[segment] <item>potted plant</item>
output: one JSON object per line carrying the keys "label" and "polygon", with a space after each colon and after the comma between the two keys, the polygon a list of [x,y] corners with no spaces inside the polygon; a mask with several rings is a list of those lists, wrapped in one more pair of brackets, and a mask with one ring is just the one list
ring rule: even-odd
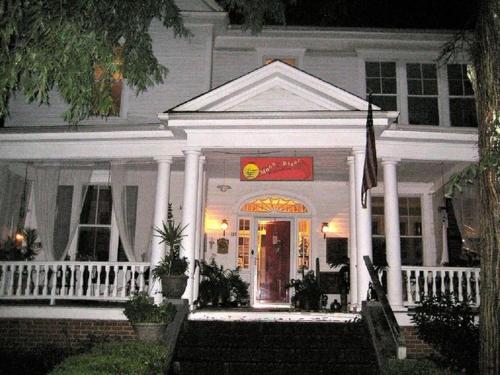
{"label": "potted plant", "polygon": [[155,342],[161,341],[164,336],[167,325],[173,320],[176,310],[175,306],[170,303],[164,302],[159,305],[155,305],[152,298],[145,292],[139,292],[132,295],[125,305],[124,314],[130,322],[139,339],[144,341]]}
{"label": "potted plant", "polygon": [[210,305],[213,307],[236,307],[248,304],[249,295],[248,292],[248,284],[240,276],[238,269],[234,270],[224,269],[222,265],[220,266],[213,260],[209,263],[202,261],[200,263],[200,275],[202,279],[199,286],[199,293],[198,302],[199,306],[205,306]]}
{"label": "potted plant", "polygon": [[159,243],[166,243],[169,253],[159,262],[157,266],[152,269],[152,274],[155,279],[160,279],[162,284],[162,291],[165,297],[169,298],[180,299],[186,287],[188,278],[186,274],[188,267],[188,262],[186,257],[180,257],[180,251],[182,239],[185,235],[183,233],[186,227],[181,227],[180,223],[176,226],[174,221],[170,219],[166,223],[162,222],[162,228],[155,227],[156,236],[162,239]]}
{"label": "potted plant", "polygon": [[294,289],[294,293],[291,300],[295,307],[306,310],[319,310],[320,306],[320,301],[323,294],[320,287],[314,272],[313,270],[303,274],[303,279],[292,279],[286,287]]}

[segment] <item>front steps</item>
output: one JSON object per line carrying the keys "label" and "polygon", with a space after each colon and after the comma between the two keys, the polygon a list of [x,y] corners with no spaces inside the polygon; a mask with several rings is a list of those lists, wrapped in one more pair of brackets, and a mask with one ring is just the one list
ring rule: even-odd
{"label": "front steps", "polygon": [[281,375],[360,374],[373,375],[379,373],[375,354],[369,334],[363,323],[268,322],[214,321],[187,321],[180,335],[170,373],[172,375],[251,375]]}

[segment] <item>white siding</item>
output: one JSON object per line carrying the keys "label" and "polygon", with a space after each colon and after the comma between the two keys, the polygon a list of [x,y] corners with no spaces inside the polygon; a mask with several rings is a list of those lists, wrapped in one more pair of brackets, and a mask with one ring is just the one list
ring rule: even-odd
{"label": "white siding", "polygon": [[256,64],[256,52],[251,50],[235,50],[231,51],[227,50],[214,50],[213,72],[212,83],[212,87],[217,87],[238,77],[242,76],[258,67]]}

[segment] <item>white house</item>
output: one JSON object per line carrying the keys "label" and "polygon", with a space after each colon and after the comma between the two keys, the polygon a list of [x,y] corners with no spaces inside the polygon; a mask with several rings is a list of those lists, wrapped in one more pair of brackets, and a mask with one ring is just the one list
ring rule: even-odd
{"label": "white house", "polygon": [[[92,117],[76,127],[66,125],[61,116],[66,105],[54,94],[49,107],[26,103],[21,95],[11,98],[11,115],[0,132],[1,223],[4,236],[16,230],[20,215],[25,227],[37,228],[43,249],[33,262],[1,262],[0,299],[89,299],[124,300],[133,289],[149,289],[153,295],[159,286],[148,284],[147,271],[165,252],[151,230],[167,219],[167,205],[171,202],[175,219],[186,227],[182,251],[190,260],[190,277],[185,296],[192,302],[196,299],[198,278],[194,268],[196,259],[213,259],[227,268],[238,268],[250,287],[252,307],[291,305],[286,283],[297,276],[301,265],[314,270],[317,257],[322,271],[332,271],[327,263],[332,253],[346,251],[350,259],[350,308],[356,310],[367,296],[369,277],[361,257],[386,251],[388,299],[395,310],[401,310],[442,288],[454,289],[462,298],[471,293],[479,304],[478,269],[441,266],[447,262],[446,225],[442,223],[443,185],[449,177],[478,158],[473,94],[466,73],[467,55],[447,63],[436,62],[443,44],[452,34],[436,31],[269,27],[256,36],[229,25],[227,15],[211,1],[178,0],[192,39],[176,39],[158,23],[151,27],[156,57],[170,70],[165,82],[136,97],[125,83],[117,89],[118,114],[106,120]],[[369,192],[367,209],[361,206],[361,187],[365,154],[368,91],[374,95],[374,123],[379,172],[378,186]],[[19,214],[20,206],[27,206],[27,215]],[[56,271],[70,277],[49,277]],[[21,270],[27,271],[29,281],[23,280]],[[445,285],[444,277],[456,280]]]}

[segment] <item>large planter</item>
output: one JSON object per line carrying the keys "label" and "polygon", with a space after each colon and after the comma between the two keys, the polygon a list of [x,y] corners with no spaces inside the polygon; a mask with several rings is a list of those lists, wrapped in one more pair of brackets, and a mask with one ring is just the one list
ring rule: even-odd
{"label": "large planter", "polygon": [[170,275],[168,276],[164,276],[161,278],[162,286],[162,291],[163,295],[167,298],[176,299],[180,299],[185,291],[187,284],[188,276],[184,275]]}
{"label": "large planter", "polygon": [[150,342],[158,342],[162,341],[165,335],[167,324],[161,323],[132,323],[132,326],[138,338],[143,341]]}

